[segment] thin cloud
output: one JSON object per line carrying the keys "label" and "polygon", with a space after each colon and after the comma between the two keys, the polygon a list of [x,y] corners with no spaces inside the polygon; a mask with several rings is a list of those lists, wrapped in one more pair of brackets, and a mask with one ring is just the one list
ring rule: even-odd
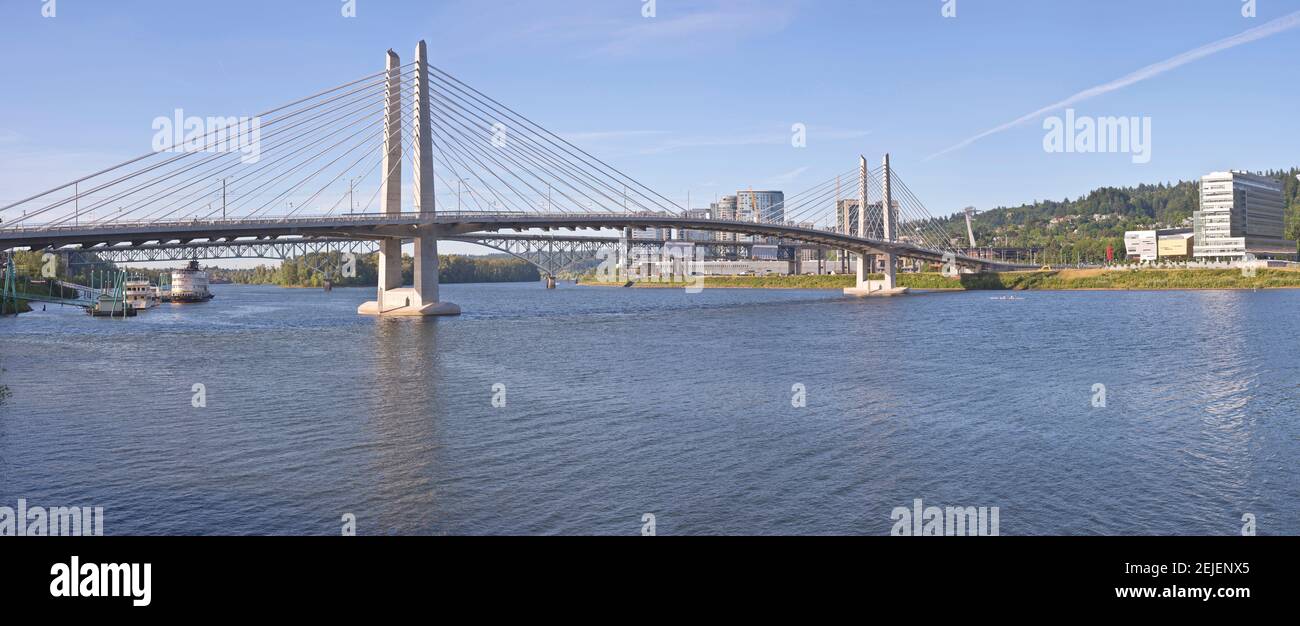
{"label": "thin cloud", "polygon": [[561,3],[528,0],[484,2],[474,0],[448,3],[439,13],[438,24],[455,23],[465,26],[449,36],[455,41],[440,48],[440,58],[464,53],[508,49],[518,53],[520,46],[564,47],[577,57],[623,58],[646,52],[658,54],[692,54],[728,46],[744,41],[776,36],[797,17],[796,0],[700,0],[689,2],[659,3],[656,17],[643,17],[641,2],[612,3],[607,0]]}
{"label": "thin cloud", "polygon": [[[729,148],[759,146],[791,146],[791,133],[783,131],[779,132],[718,136],[690,136],[670,138],[645,149],[641,153],[647,155],[660,154],[684,150],[707,148]],[[856,139],[870,135],[872,131],[809,127],[808,132],[809,143],[820,141],[840,141]]]}
{"label": "thin cloud", "polygon": [[594,142],[638,138],[668,134],[668,131],[645,130],[614,130],[610,131],[599,131],[560,133],[566,140],[573,142]]}
{"label": "thin cloud", "polygon": [[774,185],[783,185],[792,183],[809,170],[809,166],[804,166],[775,176],[766,181],[767,184]]}
{"label": "thin cloud", "polygon": [[1263,39],[1300,27],[1300,11],[1299,11],[1230,37],[1205,45],[1163,61],[1145,67],[1114,81],[1093,87],[967,139],[959,143],[926,157],[926,161],[964,148],[980,140],[1031,121],[1047,113],[1065,108],[1086,100],[1121,89],[1160,75],[1195,61],[1241,45]]}
{"label": "thin cloud", "polygon": [[610,40],[595,50],[596,54],[627,55],[647,48],[662,49],[672,45],[693,44],[720,39],[735,39],[761,37],[778,33],[787,26],[792,16],[788,10],[781,8],[763,10],[757,7],[738,7],[730,6],[723,9],[688,14],[672,17],[664,16],[643,20],[631,26],[614,31]]}
{"label": "thin cloud", "polygon": [[741,136],[702,136],[671,139],[664,141],[657,145],[642,151],[642,154],[658,154],[687,149],[727,147],[737,147],[763,145],[778,145],[787,144],[790,140],[788,136],[774,133],[770,134],[745,135]]}

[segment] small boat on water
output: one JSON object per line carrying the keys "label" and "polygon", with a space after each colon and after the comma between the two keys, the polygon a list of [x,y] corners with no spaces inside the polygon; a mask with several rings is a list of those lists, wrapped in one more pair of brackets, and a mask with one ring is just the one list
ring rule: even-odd
{"label": "small boat on water", "polygon": [[1013,296],[999,296],[995,297],[990,297],[990,300],[1001,301],[1020,301],[1024,300],[1024,298]]}
{"label": "small boat on water", "polygon": [[137,309],[131,306],[127,301],[112,294],[101,294],[94,305],[87,309],[88,314],[94,317],[112,317],[120,318],[133,317],[137,315]]}

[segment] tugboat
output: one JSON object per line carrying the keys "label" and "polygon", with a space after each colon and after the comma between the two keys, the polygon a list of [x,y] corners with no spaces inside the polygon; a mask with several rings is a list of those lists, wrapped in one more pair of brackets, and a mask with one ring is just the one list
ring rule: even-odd
{"label": "tugboat", "polygon": [[198,260],[191,260],[186,268],[173,271],[171,275],[171,286],[170,301],[174,303],[196,303],[207,302],[215,297],[209,290],[209,282],[207,273],[199,269]]}

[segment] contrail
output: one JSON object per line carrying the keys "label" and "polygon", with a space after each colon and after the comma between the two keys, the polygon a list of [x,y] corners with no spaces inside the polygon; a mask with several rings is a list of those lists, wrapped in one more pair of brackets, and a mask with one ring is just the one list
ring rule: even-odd
{"label": "contrail", "polygon": [[926,161],[966,147],[982,139],[1028,122],[1054,110],[1062,109],[1091,98],[1121,89],[1172,70],[1192,62],[1235,47],[1272,36],[1300,26],[1300,11],[1288,15],[1230,37],[1200,47],[1160,62],[1145,67],[1114,81],[1096,86],[974,136],[925,158]]}

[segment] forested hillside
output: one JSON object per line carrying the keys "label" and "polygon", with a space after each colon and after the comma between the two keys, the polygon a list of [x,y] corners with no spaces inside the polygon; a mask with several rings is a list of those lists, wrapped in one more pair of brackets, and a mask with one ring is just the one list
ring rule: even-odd
{"label": "forested hillside", "polygon": [[[1125,230],[1190,227],[1192,214],[1199,206],[1199,181],[1183,181],[1179,183],[1099,188],[1078,199],[1045,200],[1013,207],[1001,207],[979,214],[974,221],[978,246],[1040,248],[1067,260],[1073,259],[1076,254],[1084,260],[1103,260],[1107,245],[1112,245],[1122,255]],[[1282,181],[1288,206],[1286,232],[1288,239],[1300,239],[1300,182],[1296,177],[1300,168],[1264,172]],[[954,238],[966,239],[964,217],[959,214],[940,221]]]}

